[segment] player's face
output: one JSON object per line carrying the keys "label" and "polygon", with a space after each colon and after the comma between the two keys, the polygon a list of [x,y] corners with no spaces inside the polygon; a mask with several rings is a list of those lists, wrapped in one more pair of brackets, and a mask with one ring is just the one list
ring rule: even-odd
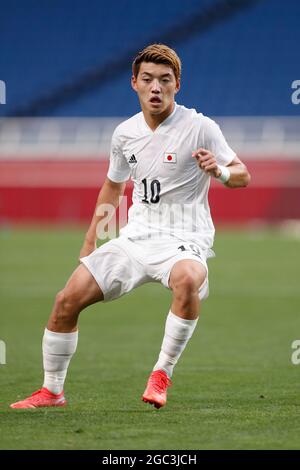
{"label": "player's face", "polygon": [[137,93],[140,101],[141,107],[143,111],[152,115],[159,115],[167,112],[172,112],[174,104],[174,96],[179,91],[180,85],[179,80],[176,80],[173,69],[169,65],[142,62],[140,66],[139,72],[137,77],[132,77],[132,86]]}

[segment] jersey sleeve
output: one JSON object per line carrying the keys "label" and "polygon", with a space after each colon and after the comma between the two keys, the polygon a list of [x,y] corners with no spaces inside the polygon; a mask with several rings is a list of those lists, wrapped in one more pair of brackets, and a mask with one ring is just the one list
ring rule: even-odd
{"label": "jersey sleeve", "polygon": [[228,144],[219,126],[216,122],[209,118],[204,116],[203,119],[203,126],[204,148],[212,152],[215,156],[218,164],[226,166],[231,163],[236,156],[236,154],[231,148]]}
{"label": "jersey sleeve", "polygon": [[130,168],[128,163],[123,153],[122,148],[122,141],[120,137],[117,128],[112,137],[111,147],[110,154],[110,162],[108,171],[107,175],[110,180],[117,183],[124,182],[128,180],[130,176]]}

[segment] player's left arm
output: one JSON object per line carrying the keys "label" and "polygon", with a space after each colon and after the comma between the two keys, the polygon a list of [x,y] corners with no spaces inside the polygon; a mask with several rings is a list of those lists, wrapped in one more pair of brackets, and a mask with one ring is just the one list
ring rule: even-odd
{"label": "player's left arm", "polygon": [[[191,154],[197,161],[199,167],[206,173],[216,178],[221,180],[227,187],[232,188],[246,187],[250,181],[250,175],[245,164],[236,156],[233,159],[228,165],[224,166],[218,165],[215,155],[211,152],[203,148],[199,148]],[[227,178],[228,178],[226,182],[222,181]]]}

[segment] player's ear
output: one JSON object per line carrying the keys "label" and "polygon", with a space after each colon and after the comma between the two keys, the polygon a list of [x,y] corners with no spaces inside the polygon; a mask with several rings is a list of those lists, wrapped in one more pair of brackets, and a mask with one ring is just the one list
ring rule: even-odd
{"label": "player's ear", "polygon": [[179,79],[177,80],[176,81],[175,94],[178,93],[179,89],[180,91],[181,82],[180,84],[180,79]]}
{"label": "player's ear", "polygon": [[131,85],[134,91],[137,91],[137,87],[136,84],[137,78],[133,75],[132,74],[131,81]]}

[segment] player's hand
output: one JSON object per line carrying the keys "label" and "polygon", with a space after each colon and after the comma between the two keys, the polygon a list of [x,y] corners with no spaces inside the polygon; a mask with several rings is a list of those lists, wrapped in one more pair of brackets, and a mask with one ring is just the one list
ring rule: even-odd
{"label": "player's hand", "polygon": [[96,243],[95,241],[91,241],[87,239],[85,239],[82,247],[80,251],[79,259],[83,257],[87,256],[93,252],[97,247]]}
{"label": "player's hand", "polygon": [[192,157],[196,159],[199,167],[206,173],[209,174],[214,177],[217,178],[221,175],[221,171],[218,167],[216,159],[213,153],[203,148],[198,149],[192,153]]}

